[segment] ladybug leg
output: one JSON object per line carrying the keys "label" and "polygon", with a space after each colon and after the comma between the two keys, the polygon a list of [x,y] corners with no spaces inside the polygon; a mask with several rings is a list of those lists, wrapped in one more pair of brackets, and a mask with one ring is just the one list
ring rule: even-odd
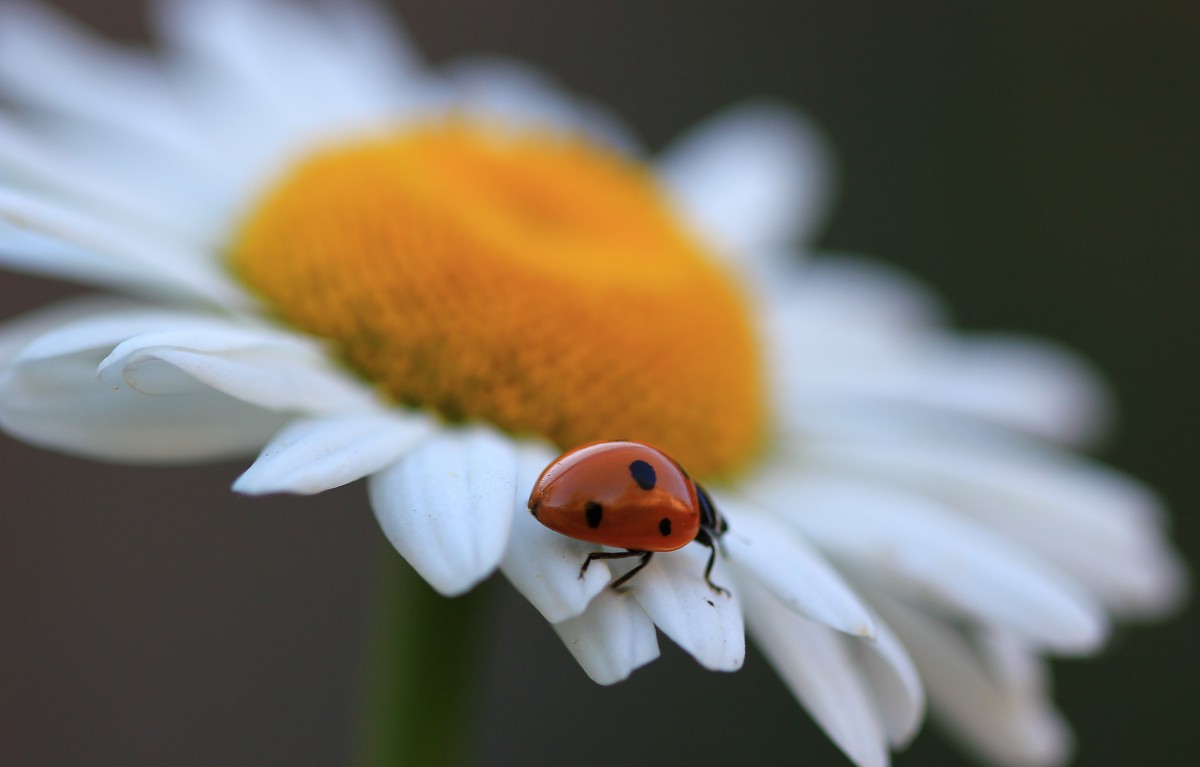
{"label": "ladybug leg", "polygon": [[717,553],[717,549],[714,545],[711,549],[710,556],[704,572],[706,582],[710,588],[719,594],[727,597],[730,596],[729,590],[715,584],[711,579],[711,572],[714,566]]}
{"label": "ladybug leg", "polygon": [[611,588],[616,591],[620,591],[622,586],[627,582],[647,565],[652,557],[654,552],[648,551],[630,551],[629,554],[640,554],[642,558],[640,563],[611,584]]}
{"label": "ladybug leg", "polygon": [[[579,571],[579,579],[583,579],[591,561],[601,559],[607,560],[612,559],[620,559],[635,556],[644,556],[648,559],[649,552],[645,552],[640,550],[628,550],[623,552],[592,552],[586,558]],[[627,579],[629,575],[641,568],[645,564],[645,560],[626,576],[622,580]]]}
{"label": "ladybug leg", "polygon": [[711,572],[714,566],[717,553],[720,542],[719,535],[714,541],[714,536],[710,534],[708,530],[702,527],[695,537],[695,541],[710,548],[710,555],[704,573],[706,582],[713,591],[725,596],[730,596],[729,590],[715,584],[711,579]]}

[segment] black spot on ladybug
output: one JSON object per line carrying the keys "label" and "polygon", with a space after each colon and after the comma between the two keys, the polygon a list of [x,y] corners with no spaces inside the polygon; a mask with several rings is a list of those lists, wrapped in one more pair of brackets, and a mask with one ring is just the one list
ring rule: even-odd
{"label": "black spot on ladybug", "polygon": [[670,535],[672,528],[670,518],[663,517],[660,521],[658,528],[662,536],[666,537]]}
{"label": "black spot on ladybug", "polygon": [[587,501],[585,504],[585,512],[587,524],[589,528],[596,528],[601,524],[603,513],[603,508],[600,503],[593,501]]}
{"label": "black spot on ladybug", "polygon": [[645,461],[641,460],[635,460],[629,466],[630,473],[634,480],[642,490],[648,491],[654,488],[656,484],[656,473],[653,467]]}
{"label": "black spot on ladybug", "polygon": [[532,515],[536,518],[538,515],[538,510],[540,506],[540,501],[536,501],[531,504],[530,509]]}

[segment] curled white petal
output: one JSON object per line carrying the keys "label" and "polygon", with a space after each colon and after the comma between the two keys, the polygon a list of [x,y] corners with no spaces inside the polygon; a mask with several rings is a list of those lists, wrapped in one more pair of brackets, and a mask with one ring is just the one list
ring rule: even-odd
{"label": "curled white petal", "polygon": [[[102,460],[144,463],[172,463],[222,459],[258,450],[291,416],[261,408],[194,381],[175,397],[147,396],[125,386],[113,386],[98,379],[96,369],[112,348],[130,335],[172,323],[185,325],[196,321],[194,316],[163,311],[133,309],[95,313],[83,311],[81,306],[69,305],[59,311],[63,324],[55,324],[48,312],[39,317],[36,326],[53,328],[25,341],[0,372],[0,423],[7,431],[35,444]],[[27,328],[18,328],[15,333],[22,336]]]}
{"label": "curled white petal", "polygon": [[659,651],[654,624],[632,596],[604,589],[581,615],[554,624],[554,629],[572,654],[593,681],[606,685],[624,680],[637,668],[657,658]]}
{"label": "curled white petal", "polygon": [[313,494],[344,485],[371,474],[395,462],[436,429],[436,422],[428,415],[381,410],[299,419],[289,424],[265,446],[252,466],[234,482],[234,491],[253,495],[283,492]]}
{"label": "curled white petal", "polygon": [[199,385],[208,386],[265,409],[320,413],[372,408],[376,396],[366,386],[333,367],[319,346],[310,340],[277,331],[240,327],[214,319],[180,328],[140,334],[119,343],[97,368],[101,381],[115,388],[127,387],[143,394],[171,395],[185,392]]}
{"label": "curled white petal", "polygon": [[108,317],[140,318],[131,320],[137,327],[114,326],[91,342],[66,341],[65,353],[107,346],[111,347],[130,334],[160,326],[152,323],[177,317],[180,313],[150,308],[138,302],[105,295],[74,298],[48,305],[0,323],[0,367],[37,344],[41,339],[54,337],[60,329],[70,329],[67,334],[78,337],[93,329],[96,324],[103,324]]}
{"label": "curled white petal", "polygon": [[400,463],[372,476],[368,486],[373,510],[386,536],[402,555],[435,589],[447,596],[462,594],[487,577],[499,564],[507,544],[513,516],[516,476],[516,453],[509,439],[480,426],[467,429],[448,431],[426,441]]}

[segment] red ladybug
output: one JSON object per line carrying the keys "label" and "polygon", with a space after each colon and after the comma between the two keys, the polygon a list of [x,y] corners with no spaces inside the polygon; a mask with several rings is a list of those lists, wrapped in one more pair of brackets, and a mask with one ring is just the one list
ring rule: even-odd
{"label": "red ladybug", "polygon": [[679,464],[659,449],[636,441],[592,442],[564,453],[545,469],[536,482],[527,505],[533,515],[545,526],[569,537],[601,545],[627,549],[623,552],[594,552],[588,555],[580,569],[581,579],[593,560],[641,556],[641,562],[611,585],[616,590],[647,565],[654,553],[677,550],[694,540],[712,549],[705,571],[705,580],[716,593],[728,594],[727,590],[713,583],[711,577],[719,540],[728,526],[703,488],[692,480]]}

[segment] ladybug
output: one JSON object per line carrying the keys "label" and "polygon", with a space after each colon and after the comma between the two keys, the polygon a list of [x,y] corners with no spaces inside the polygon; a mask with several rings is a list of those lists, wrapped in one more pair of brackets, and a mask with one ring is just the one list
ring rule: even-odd
{"label": "ladybug", "polygon": [[710,580],[720,537],[727,531],[727,524],[704,489],[673,459],[655,447],[637,441],[609,441],[584,444],[559,456],[540,475],[527,502],[530,512],[543,525],[566,536],[595,544],[627,549],[623,552],[593,552],[586,557],[578,574],[582,579],[592,560],[641,556],[641,562],[611,585],[617,590],[646,566],[655,552],[675,551],[695,540],[712,550],[704,573],[706,582],[717,593],[728,595],[728,591]]}

